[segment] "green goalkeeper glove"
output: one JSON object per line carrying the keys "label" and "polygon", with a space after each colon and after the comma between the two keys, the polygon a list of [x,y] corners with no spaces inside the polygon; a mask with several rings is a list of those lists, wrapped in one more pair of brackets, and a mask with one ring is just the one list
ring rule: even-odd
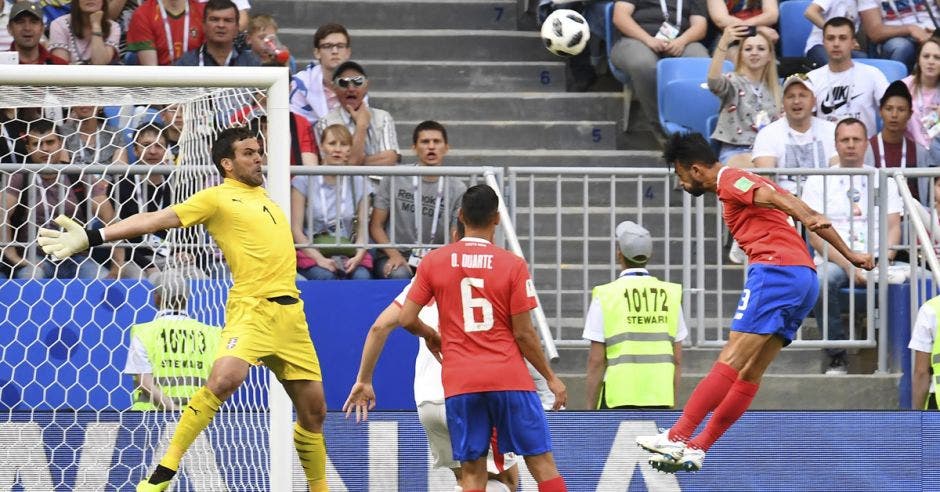
{"label": "green goalkeeper glove", "polygon": [[37,242],[42,249],[44,253],[51,255],[60,260],[67,258],[90,247],[100,245],[103,241],[100,231],[96,229],[85,229],[75,221],[63,215],[59,215],[53,221],[64,229],[62,231],[40,228]]}

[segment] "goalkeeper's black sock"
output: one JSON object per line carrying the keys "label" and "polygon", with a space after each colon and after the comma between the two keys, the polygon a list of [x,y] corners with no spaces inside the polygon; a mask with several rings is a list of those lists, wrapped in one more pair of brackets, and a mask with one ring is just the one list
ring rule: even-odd
{"label": "goalkeeper's black sock", "polygon": [[162,465],[157,465],[157,466],[150,478],[148,483],[155,484],[160,484],[172,480],[176,473],[176,471],[168,468]]}

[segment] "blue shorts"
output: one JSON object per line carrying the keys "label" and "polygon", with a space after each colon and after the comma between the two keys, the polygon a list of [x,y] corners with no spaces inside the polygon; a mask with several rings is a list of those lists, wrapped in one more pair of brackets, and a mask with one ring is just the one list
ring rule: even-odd
{"label": "blue shorts", "polygon": [[551,439],[546,418],[540,399],[535,391],[491,391],[489,392],[469,393],[446,398],[445,403],[448,429],[450,434],[454,460],[462,462],[475,460],[487,455],[491,443],[492,431],[496,429],[498,449],[502,453],[512,452],[524,456],[538,455],[551,451]]}
{"label": "blue shorts", "polygon": [[817,300],[819,287],[815,270],[805,266],[784,266],[761,264],[753,264],[748,267],[746,283],[731,323],[731,330],[745,333],[766,334],[775,334],[784,339],[784,345],[788,345],[793,339],[804,319],[814,307]]}

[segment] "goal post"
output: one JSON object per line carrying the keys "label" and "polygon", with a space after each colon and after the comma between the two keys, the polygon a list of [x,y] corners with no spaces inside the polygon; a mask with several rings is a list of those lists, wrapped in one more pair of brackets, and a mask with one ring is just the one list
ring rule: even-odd
{"label": "goal post", "polygon": [[[236,98],[248,88],[258,91],[246,96],[260,107],[267,120],[265,148],[268,158],[267,187],[270,197],[286,211],[290,210],[290,184],[289,155],[290,143],[288,94],[289,72],[283,67],[215,67],[79,66],[75,65],[55,66],[9,65],[0,72],[0,108],[23,107],[65,107],[77,105],[116,106],[181,103],[188,98],[211,98],[208,111],[230,96]],[[267,385],[268,439],[268,490],[292,490],[293,436],[291,403],[286,393],[270,372]],[[186,133],[180,143],[182,157],[179,162],[180,171],[185,173],[187,146],[211,144],[211,135],[220,128],[211,125],[218,114],[188,114],[184,126]],[[177,191],[182,194],[173,198],[182,199],[199,189],[198,185]],[[207,154],[204,149],[197,149],[204,169]],[[213,130],[207,133],[201,123],[209,123]],[[29,218],[34,216],[35,210],[28,210]],[[232,90],[232,95],[223,91]],[[128,133],[134,128],[125,128]]]}

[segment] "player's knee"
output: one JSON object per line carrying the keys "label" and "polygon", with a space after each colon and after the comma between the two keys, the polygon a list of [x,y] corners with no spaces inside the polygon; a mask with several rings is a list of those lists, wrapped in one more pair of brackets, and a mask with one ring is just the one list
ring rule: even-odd
{"label": "player's knee", "polygon": [[313,401],[305,405],[301,408],[297,408],[297,417],[299,425],[312,432],[321,432],[326,416],[326,407],[325,402],[321,400]]}
{"label": "player's knee", "polygon": [[245,377],[239,374],[228,372],[213,371],[208,381],[207,386],[212,393],[216,395],[223,402],[234,393],[243,382]]}

